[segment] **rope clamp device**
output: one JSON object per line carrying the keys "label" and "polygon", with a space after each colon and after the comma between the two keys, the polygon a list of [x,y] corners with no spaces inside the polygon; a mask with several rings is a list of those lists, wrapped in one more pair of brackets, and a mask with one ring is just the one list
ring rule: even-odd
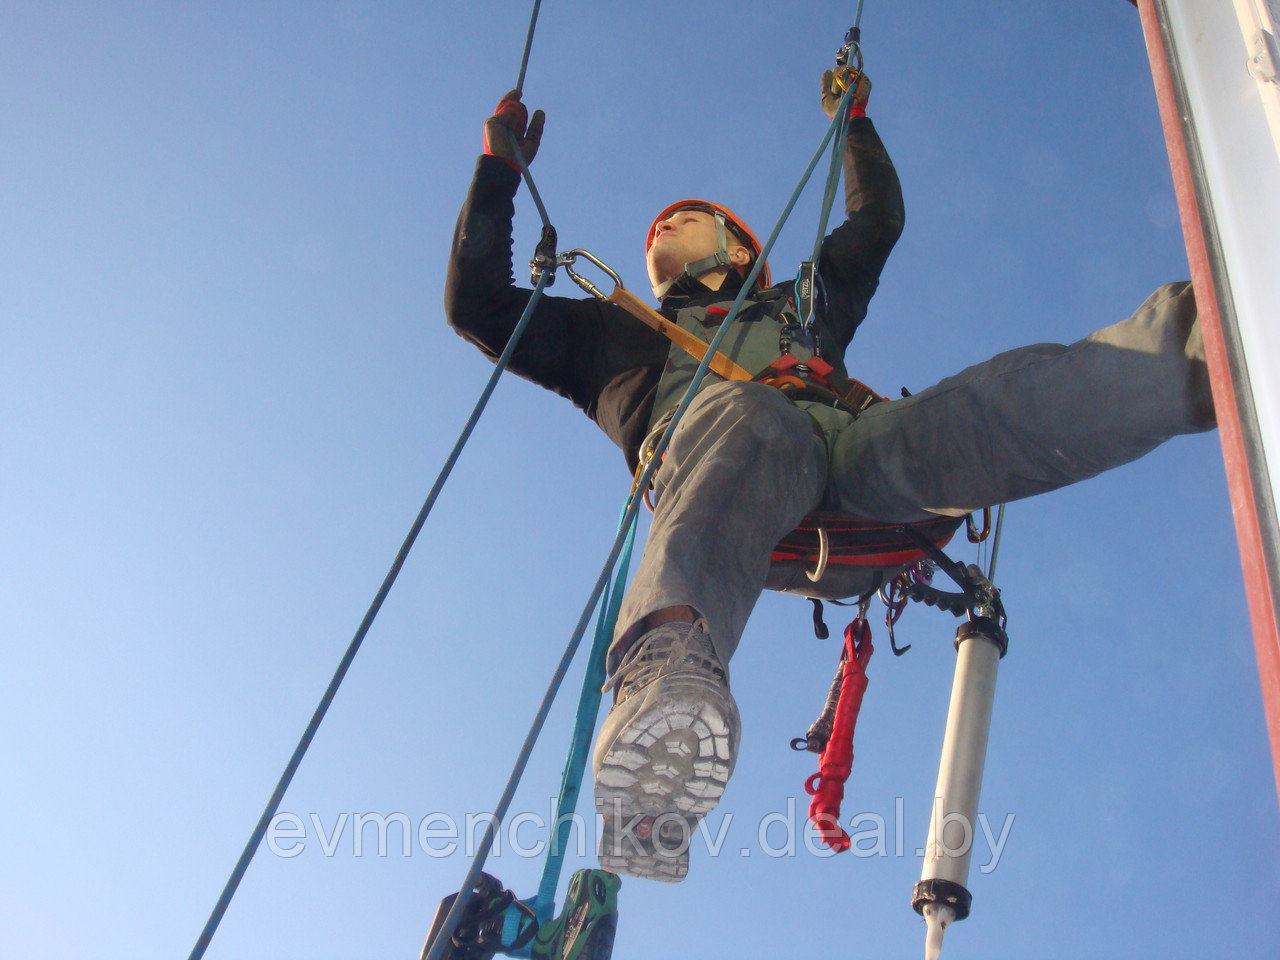
{"label": "rope clamp device", "polygon": [[861,73],[863,66],[863,58],[860,45],[860,27],[856,25],[849,28],[845,35],[843,44],[837,51],[835,58],[836,65],[840,68],[836,72],[836,77],[843,90],[847,87],[846,81],[850,71],[849,64],[851,53],[854,60],[852,71],[856,73]]}
{"label": "rope clamp device", "polygon": [[[1002,658],[1007,652],[1007,637],[1004,632],[1007,616],[1000,598],[1000,592],[976,565],[964,566],[953,561],[935,545],[907,526],[900,530],[917,542],[929,558],[961,588],[960,595],[948,594],[928,588],[911,591],[928,604],[950,609],[958,615],[960,611],[967,612],[970,622],[990,623]],[[932,599],[927,594],[935,595]]]}
{"label": "rope clamp device", "polygon": [[549,223],[545,223],[542,229],[542,235],[535,249],[535,254],[529,265],[531,270],[531,283],[536,287],[544,274],[550,271],[545,284],[546,288],[554,284],[556,268],[560,265],[556,252],[557,242],[557,234],[555,228]]}
{"label": "rope clamp device", "polygon": [[811,260],[801,262],[798,271],[795,286],[797,312],[803,329],[809,329],[813,321],[815,310],[815,286],[817,278],[815,262]]}
{"label": "rope clamp device", "polygon": [[[441,956],[442,960],[491,960],[499,952],[522,950],[531,942],[538,930],[538,920],[532,909],[520,901],[495,878],[482,871],[476,880],[471,897],[456,926],[448,936],[448,941]],[[432,926],[421,952],[423,958],[428,956],[438,936],[445,936],[444,924],[459,893],[453,893],[446,897],[438,907]],[[506,943],[503,939],[504,922],[509,909],[516,909],[522,917],[519,931],[514,942]]]}

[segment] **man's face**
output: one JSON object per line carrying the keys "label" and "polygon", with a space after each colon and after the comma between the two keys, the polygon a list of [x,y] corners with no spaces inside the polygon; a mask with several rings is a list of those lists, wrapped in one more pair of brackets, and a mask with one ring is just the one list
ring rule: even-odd
{"label": "man's face", "polygon": [[[651,283],[656,285],[679,276],[687,264],[715,254],[718,246],[715,218],[712,214],[701,210],[680,209],[657,225],[652,243],[647,253],[647,264]],[[746,248],[728,231],[726,241],[731,258],[749,260]]]}

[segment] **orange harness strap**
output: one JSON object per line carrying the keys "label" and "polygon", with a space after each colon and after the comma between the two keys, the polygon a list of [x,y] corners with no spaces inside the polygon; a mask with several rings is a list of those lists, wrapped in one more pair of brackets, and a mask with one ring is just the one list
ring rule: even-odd
{"label": "orange harness strap", "polygon": [[[661,315],[619,284],[606,299],[617,305],[700,361],[707,355],[709,344]],[[724,379],[752,381],[753,375],[724,354],[716,350],[708,367]]]}

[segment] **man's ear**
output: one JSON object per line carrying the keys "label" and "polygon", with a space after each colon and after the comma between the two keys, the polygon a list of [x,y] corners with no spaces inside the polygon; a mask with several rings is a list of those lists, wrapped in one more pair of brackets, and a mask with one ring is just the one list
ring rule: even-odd
{"label": "man's ear", "polygon": [[747,267],[751,262],[752,258],[750,250],[744,245],[740,244],[736,244],[729,252],[730,262],[737,269],[742,270]]}

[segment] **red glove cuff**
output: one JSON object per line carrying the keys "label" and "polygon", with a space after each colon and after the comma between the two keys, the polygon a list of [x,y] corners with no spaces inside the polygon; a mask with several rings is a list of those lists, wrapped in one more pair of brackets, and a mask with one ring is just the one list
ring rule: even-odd
{"label": "red glove cuff", "polygon": [[[509,111],[516,111],[519,117],[519,125],[523,127],[527,124],[527,108],[521,101],[507,99],[499,102],[494,111],[492,119],[496,118]],[[489,123],[485,124],[483,139],[483,151],[486,155],[498,157],[515,171],[520,172],[519,166],[501,152],[495,150],[489,140]],[[510,128],[503,124],[504,136]],[[504,148],[508,145],[504,144]]]}

